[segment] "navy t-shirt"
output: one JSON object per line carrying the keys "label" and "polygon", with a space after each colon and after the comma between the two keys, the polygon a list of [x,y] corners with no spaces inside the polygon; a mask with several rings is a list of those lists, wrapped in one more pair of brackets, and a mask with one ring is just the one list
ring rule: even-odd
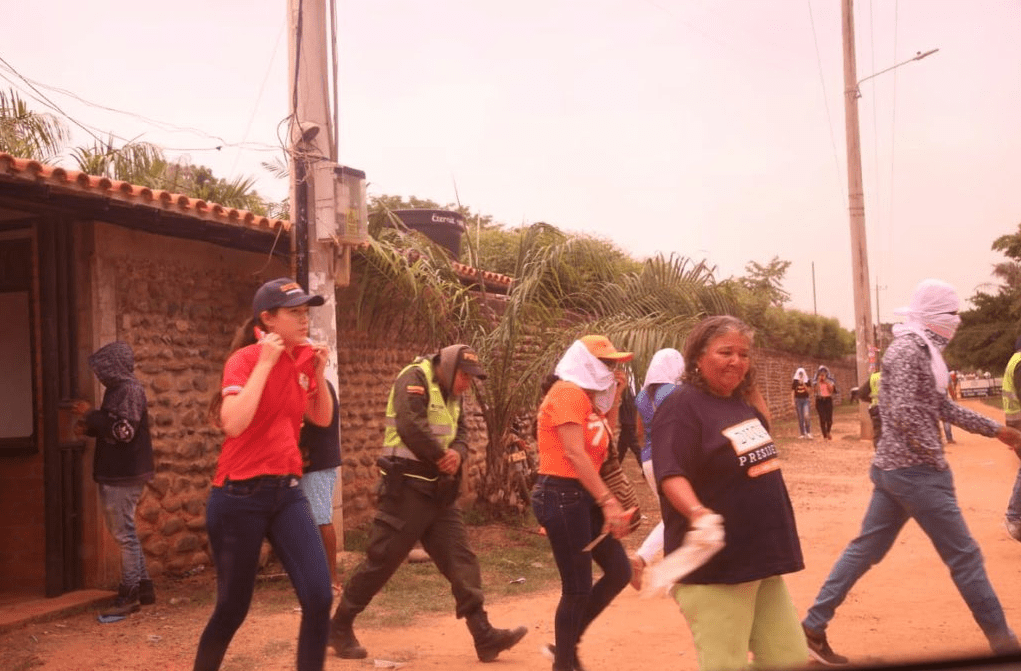
{"label": "navy t-shirt", "polygon": [[[802,570],[804,566],[792,505],[781,472],[776,447],[760,415],[741,398],[719,398],[688,384],[679,387],[660,404],[652,423],[652,460],[656,481],[660,487],[665,479],[681,475],[690,482],[700,502],[724,518],[725,547],[704,565],[680,581],[691,584],[734,584]],[[661,510],[665,528],[664,552],[668,553],[680,547],[689,527],[688,520],[661,494]]]}
{"label": "navy t-shirt", "polygon": [[337,394],[332,384],[327,380],[327,386],[331,395],[333,404],[333,417],[330,425],[326,427],[321,427],[307,421],[302,426],[299,439],[299,444],[304,460],[304,473],[339,467],[342,463],[339,430],[339,404]]}

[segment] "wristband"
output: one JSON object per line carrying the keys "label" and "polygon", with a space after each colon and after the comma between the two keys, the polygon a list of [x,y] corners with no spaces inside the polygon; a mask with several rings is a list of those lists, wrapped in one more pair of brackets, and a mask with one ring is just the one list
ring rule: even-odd
{"label": "wristband", "polygon": [[688,515],[689,519],[698,512],[706,510],[704,505],[699,504],[689,509]]}

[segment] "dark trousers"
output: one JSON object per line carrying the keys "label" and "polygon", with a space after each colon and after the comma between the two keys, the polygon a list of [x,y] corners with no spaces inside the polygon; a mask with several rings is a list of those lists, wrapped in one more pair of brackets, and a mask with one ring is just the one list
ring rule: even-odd
{"label": "dark trousers", "polygon": [[328,637],[332,591],[327,561],[320,534],[311,517],[309,505],[296,478],[267,477],[225,484],[211,489],[206,512],[209,540],[217,575],[217,601],[212,615],[200,639],[194,666],[195,671],[215,670],[219,668],[230,641],[246,617],[254,590],[262,541],[266,537],[290,577],[302,609],[297,648],[297,670],[302,671],[319,671],[323,668]]}
{"label": "dark trousers", "polygon": [[481,575],[477,558],[471,549],[460,509],[454,504],[438,499],[430,484],[401,477],[394,479],[384,479],[380,487],[379,508],[373,521],[365,558],[345,584],[335,618],[354,616],[366,608],[373,598],[403,563],[416,542],[420,542],[439,570],[450,583],[456,604],[456,617],[464,618],[481,609],[484,601],[481,585]]}
{"label": "dark trousers", "polygon": [[[562,581],[562,594],[555,616],[556,668],[572,669],[578,666],[576,649],[582,635],[590,624],[627,585],[631,577],[630,563],[622,543],[608,535],[589,552],[582,552],[583,548],[599,534],[603,524],[602,510],[577,479],[540,475],[532,493],[533,511],[538,522],[545,528]],[[601,567],[603,574],[593,585],[592,560]]]}
{"label": "dark trousers", "polygon": [[816,407],[819,417],[820,425],[823,437],[826,438],[830,437],[833,421],[833,398],[820,396],[816,398]]}

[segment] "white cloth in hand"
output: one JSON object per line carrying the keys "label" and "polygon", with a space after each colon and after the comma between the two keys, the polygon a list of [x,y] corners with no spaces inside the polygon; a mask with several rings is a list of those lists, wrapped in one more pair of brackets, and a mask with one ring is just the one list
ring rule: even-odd
{"label": "white cloth in hand", "polygon": [[725,532],[723,518],[718,514],[710,512],[696,519],[685,536],[682,545],[648,570],[642,595],[647,597],[666,592],[671,586],[693,571],[705,564],[709,559],[724,547]]}

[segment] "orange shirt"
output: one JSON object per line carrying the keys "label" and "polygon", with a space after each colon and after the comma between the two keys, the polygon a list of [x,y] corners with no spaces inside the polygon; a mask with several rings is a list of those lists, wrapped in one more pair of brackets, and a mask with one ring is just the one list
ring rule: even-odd
{"label": "orange shirt", "polygon": [[566,424],[577,424],[583,427],[586,452],[597,470],[605,459],[610,441],[609,425],[606,419],[595,412],[588,394],[575,384],[561,380],[554,384],[540,405],[537,424],[537,438],[539,458],[538,473],[578,479],[577,472],[565,454],[557,428]]}

